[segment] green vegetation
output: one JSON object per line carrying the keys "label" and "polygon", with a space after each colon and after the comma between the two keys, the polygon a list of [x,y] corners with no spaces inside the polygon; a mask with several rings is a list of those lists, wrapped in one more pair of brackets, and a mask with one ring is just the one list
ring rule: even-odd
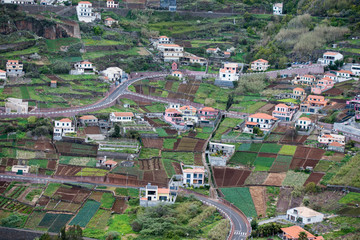
{"label": "green vegetation", "polygon": [[168,159],[162,159],[162,162],[166,172],[167,176],[170,178],[174,175],[176,174],[175,170],[172,164],[173,161]]}
{"label": "green vegetation", "polygon": [[105,176],[108,172],[108,170],[95,168],[82,168],[80,172],[76,173],[75,177],[76,176]]}
{"label": "green vegetation", "polygon": [[148,148],[141,148],[141,151],[139,157],[141,159],[149,159],[153,157],[158,157],[159,155],[159,151],[158,149]]}
{"label": "green vegetation", "polygon": [[237,207],[248,217],[253,217],[257,216],[257,215],[253,201],[250,193],[249,188],[220,188],[221,192],[225,195],[225,199],[231,203],[232,203]]}
{"label": "green vegetation", "polygon": [[48,161],[43,159],[32,159],[28,161],[28,165],[31,166],[39,166],[41,168],[47,168]]}
{"label": "green vegetation", "polygon": [[166,149],[172,150],[174,147],[174,143],[178,140],[175,138],[165,138],[163,144],[163,148]]}
{"label": "green vegetation", "polygon": [[267,157],[257,157],[254,163],[255,167],[255,171],[268,171],[271,167],[273,163],[275,160],[275,158]]}
{"label": "green vegetation", "polygon": [[161,156],[162,158],[166,159],[170,159],[175,160],[179,162],[183,162],[184,164],[188,164],[193,165],[194,163],[194,153],[190,152],[168,152],[162,151]]}
{"label": "green vegetation", "polygon": [[139,195],[139,190],[135,188],[116,188],[115,191],[116,195],[120,196],[124,196],[124,197],[128,196],[133,197],[138,197]]}
{"label": "green vegetation", "polygon": [[100,207],[108,209],[111,209],[113,205],[114,201],[115,203],[115,198],[112,193],[109,193],[107,192],[103,194],[101,200],[101,205]]}
{"label": "green vegetation", "polygon": [[34,189],[30,191],[25,197],[26,200],[31,201],[33,200],[35,196],[39,197],[42,192],[42,189]]}
{"label": "green vegetation", "polygon": [[333,163],[329,161],[321,160],[319,162],[314,169],[314,171],[319,172],[326,172],[330,167]]}
{"label": "green vegetation", "polygon": [[339,200],[339,203],[344,204],[360,204],[360,193],[352,192],[350,192],[347,194]]}
{"label": "green vegetation", "polygon": [[264,143],[261,147],[260,152],[269,153],[273,153],[277,154],[280,150],[282,147],[281,145],[270,143]]}
{"label": "green vegetation", "polygon": [[109,219],[111,218],[111,211],[103,210],[104,209],[99,209],[96,213],[91,219],[84,230],[83,231],[83,236],[92,238],[101,239],[105,236],[105,234]]}
{"label": "green vegetation", "polygon": [[[232,157],[229,162],[234,163],[238,163],[243,165],[252,166],[254,162],[257,157],[257,153],[239,152],[235,152],[235,153]],[[243,145],[242,143],[241,147]]]}
{"label": "green vegetation", "polygon": [[45,40],[47,47],[50,52],[55,52],[59,51],[61,46],[67,46],[78,43],[81,41],[77,38],[58,38],[53,40],[47,39]]}
{"label": "green vegetation", "polygon": [[60,156],[59,163],[60,164],[64,164],[82,166],[95,167],[97,162],[96,158],[84,157],[63,156]]}
{"label": "green vegetation", "polygon": [[85,227],[94,215],[100,206],[100,203],[96,202],[97,201],[88,200],[80,210],[78,213],[72,220],[69,224],[70,225],[78,225],[81,227]]}
{"label": "green vegetation", "polygon": [[282,184],[284,186],[290,186],[294,187],[299,186],[303,186],[310,174],[301,172],[288,171],[284,180]]}
{"label": "green vegetation", "polygon": [[346,185],[356,187],[360,187],[360,180],[359,182],[360,176],[360,172],[358,167],[360,163],[360,154],[355,155],[357,156],[352,157],[350,161],[343,165],[333,178],[329,181],[330,184],[339,185]]}
{"label": "green vegetation", "polygon": [[293,156],[295,153],[297,147],[296,146],[288,145],[283,145],[281,148],[279,153],[277,154],[288,155]]}
{"label": "green vegetation", "polygon": [[49,183],[43,194],[46,196],[51,197],[57,190],[61,185],[60,183]]}

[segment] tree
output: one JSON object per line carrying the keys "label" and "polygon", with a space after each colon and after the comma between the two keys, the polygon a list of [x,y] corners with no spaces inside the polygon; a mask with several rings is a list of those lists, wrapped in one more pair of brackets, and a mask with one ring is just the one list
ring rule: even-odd
{"label": "tree", "polygon": [[116,137],[116,138],[120,137],[120,127],[116,124],[114,128],[114,134],[113,132],[112,137]]}
{"label": "tree", "polygon": [[56,60],[51,66],[51,68],[53,72],[53,73],[62,74],[68,74],[71,69],[71,67],[69,63],[65,61],[61,60]]}
{"label": "tree", "polygon": [[35,123],[37,120],[38,119],[34,116],[31,116],[27,118],[28,123],[31,124],[35,124]]}
{"label": "tree", "polygon": [[257,230],[258,226],[258,224],[255,218],[253,220],[252,218],[251,225],[252,230]]}
{"label": "tree", "polygon": [[73,225],[75,226],[70,226],[67,232],[65,227],[61,228],[60,232],[58,236],[58,239],[63,240],[82,240],[82,230],[80,226],[76,225],[77,226]]}
{"label": "tree", "polygon": [[97,26],[96,25],[93,29],[94,34],[99,36],[103,35],[104,31],[101,27]]}
{"label": "tree", "polygon": [[228,97],[228,99],[226,105],[226,111],[228,111],[231,106],[232,105],[234,101],[233,98],[233,94],[229,94]]}
{"label": "tree", "polygon": [[301,232],[300,231],[298,240],[307,240],[308,239],[307,236],[306,232]]}
{"label": "tree", "polygon": [[23,219],[19,214],[15,213],[16,214],[11,214],[11,215],[1,220],[1,225],[7,227],[20,227],[23,222]]}
{"label": "tree", "polygon": [[305,191],[309,193],[315,193],[317,191],[316,184],[313,182],[308,183],[305,187]]}
{"label": "tree", "polygon": [[285,132],[285,136],[292,139],[293,142],[294,140],[294,138],[295,140],[298,134],[297,130],[295,130],[297,129],[293,127],[289,129]]}

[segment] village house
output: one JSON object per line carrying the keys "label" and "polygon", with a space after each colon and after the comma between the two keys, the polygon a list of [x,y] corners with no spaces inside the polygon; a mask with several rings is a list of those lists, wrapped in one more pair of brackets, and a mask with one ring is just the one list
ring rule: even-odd
{"label": "village house", "polygon": [[176,62],[173,62],[171,66],[172,71],[176,71],[178,68],[178,66]]}
{"label": "village house", "polygon": [[328,143],[327,150],[329,151],[342,152],[342,154],[345,150],[345,145],[343,145],[337,142],[333,142],[329,144]]}
{"label": "village house", "polygon": [[86,125],[91,126],[98,125],[98,118],[97,118],[93,115],[85,115],[79,118],[79,120],[80,124],[84,126]]}
{"label": "village house", "polygon": [[282,104],[278,104],[275,106],[275,110],[272,112],[272,116],[279,119],[279,120],[284,121],[291,121],[297,109],[297,107],[295,106],[289,106],[285,104],[281,103]]}
{"label": "village house", "polygon": [[68,118],[64,118],[60,120],[55,120],[54,127],[53,136],[55,140],[61,140],[62,136],[66,135],[68,133],[75,133],[75,128],[76,127],[72,126],[72,121]]}
{"label": "village house", "polygon": [[306,117],[301,117],[296,121],[295,126],[298,130],[301,130],[306,131],[309,130],[311,128],[312,122],[310,118]]}
{"label": "village house", "polygon": [[302,232],[306,233],[307,239],[310,240],[321,240],[325,239],[321,236],[315,237],[317,236],[315,236],[309,232],[298,226],[290,226],[292,227],[282,228],[281,227],[282,232],[281,237],[282,240],[298,240],[299,238],[300,233]]}
{"label": "village house", "polygon": [[86,61],[81,61],[83,62],[78,62],[74,64],[74,66],[75,70],[71,70],[70,73],[72,75],[92,74],[94,74],[95,69],[92,62]]}
{"label": "village house", "polygon": [[282,15],[283,11],[283,3],[274,3],[273,6],[273,14],[276,15]]}
{"label": "village house", "polygon": [[337,73],[337,77],[339,80],[340,82],[340,79],[346,80],[351,78],[352,72],[353,71],[341,70],[336,72]]}
{"label": "village house", "polygon": [[331,65],[335,63],[335,61],[339,61],[343,60],[343,55],[337,52],[326,52],[323,54],[323,58],[319,58],[317,62],[323,65]]}
{"label": "village house", "polygon": [[36,4],[35,0],[2,0],[1,3],[4,4],[14,4],[25,5],[29,5]]}
{"label": "village house", "polygon": [[196,187],[203,186],[204,184],[205,171],[203,167],[184,167],[183,170],[183,184],[186,185],[194,186]]}
{"label": "village house", "polygon": [[270,66],[268,61],[263,59],[259,59],[257,60],[256,60],[252,62],[251,63],[251,70],[254,71],[266,71],[269,67]]}
{"label": "village house", "polygon": [[179,62],[180,58],[183,57],[183,51],[184,51],[183,47],[180,46],[176,44],[159,44],[157,48],[161,52],[161,56],[165,62],[173,62],[171,61]]}
{"label": "village house", "polygon": [[14,112],[21,113],[28,113],[28,102],[24,102],[22,99],[12,98],[7,98],[6,102],[5,103],[5,109],[6,113]]}
{"label": "village house", "polygon": [[114,24],[119,22],[110,17],[109,17],[104,20],[104,24],[109,27],[110,27]]}
{"label": "village house", "polygon": [[182,79],[183,77],[183,76],[182,72],[178,71],[173,71],[171,75],[175,77],[179,77],[177,78]]}
{"label": "village house", "polygon": [[327,145],[331,143],[336,142],[342,145],[345,145],[345,136],[337,134],[331,134],[321,133],[318,137],[318,141],[320,144],[324,144]]}
{"label": "village house", "polygon": [[158,186],[152,185],[150,184],[152,183],[148,183],[145,188],[141,188],[139,189],[140,201],[140,206],[147,207],[152,207],[161,204],[171,204],[175,203],[177,194],[176,191],[173,191],[169,188],[159,188]]}
{"label": "village house", "polygon": [[6,72],[8,77],[20,77],[24,76],[25,73],[23,71],[23,64],[18,61],[20,60],[8,60],[6,64]]}
{"label": "village house", "polygon": [[296,78],[293,80],[292,81],[293,84],[298,85],[302,85],[311,86],[316,83],[316,78],[315,76],[306,74],[306,75],[294,77]]}
{"label": "village house", "polygon": [[333,80],[335,82],[339,81],[338,80],[337,75],[334,74],[329,72],[330,73],[326,73],[324,76],[324,78],[329,78]]}
{"label": "village house", "polygon": [[359,76],[360,76],[360,64],[353,64],[351,67],[351,69],[352,75]]}
{"label": "village house", "polygon": [[104,166],[108,168],[114,168],[118,163],[116,161],[110,160],[108,160],[104,162]]}
{"label": "village house", "polygon": [[181,111],[182,117],[182,121],[186,122],[186,124],[190,126],[190,125],[195,124],[198,122],[197,109],[195,107],[191,106],[183,106],[179,108],[180,113]]}
{"label": "village house", "polygon": [[6,77],[6,71],[4,71],[0,69],[0,79],[4,79],[5,81]]}
{"label": "village house", "polygon": [[11,171],[18,174],[29,173],[30,170],[30,166],[18,165],[13,165],[11,169]]}
{"label": "village house", "polygon": [[172,39],[166,36],[160,36],[158,39],[158,44],[171,44],[174,42],[171,40]]}
{"label": "village house", "polygon": [[86,23],[92,22],[98,19],[99,21],[101,18],[101,17],[100,13],[96,12],[93,12],[92,3],[88,1],[80,1],[76,7],[77,14],[78,18],[78,20],[84,22],[88,22]]}
{"label": "village house", "polygon": [[57,81],[55,80],[51,80],[50,83],[50,87],[52,88],[56,88],[57,86]]}
{"label": "village house", "polygon": [[230,58],[231,56],[231,52],[225,51],[223,53],[225,58]]}
{"label": "village house", "polygon": [[206,48],[206,53],[211,54],[215,54],[219,52],[220,51],[222,51],[218,48],[208,48],[207,50]]}
{"label": "village house", "polygon": [[195,55],[191,54],[188,54],[186,51],[183,58],[182,57],[182,62],[186,62],[192,64],[198,64],[202,66],[205,66],[207,62],[207,60],[205,58],[199,57]]}
{"label": "village house", "polygon": [[111,113],[110,114],[110,122],[129,122],[133,121],[134,114],[131,112],[113,112]]}
{"label": "village house", "polygon": [[226,166],[226,163],[231,157],[235,152],[235,145],[226,144],[220,143],[210,142],[209,145],[209,151],[208,158],[211,165],[212,166]]}
{"label": "village house", "polygon": [[123,79],[126,78],[126,74],[121,68],[115,67],[110,67],[105,70],[101,72],[101,76],[102,75],[108,78],[106,79],[111,82],[117,81],[122,82]]}
{"label": "village house", "polygon": [[181,124],[183,123],[182,118],[182,114],[178,109],[172,108],[167,108],[165,111],[164,120],[169,123],[177,125],[177,124]]}
{"label": "village house", "polygon": [[181,106],[180,104],[176,103],[169,103],[168,107],[166,108],[173,108],[177,110],[179,110]]}
{"label": "village house", "polygon": [[316,85],[311,87],[311,93],[316,94],[321,94],[326,91],[334,87],[334,81],[331,79],[327,77],[325,77],[320,80],[317,81]]}
{"label": "village house", "polygon": [[200,109],[199,109],[197,113],[199,118],[203,121],[213,119],[217,117],[219,113],[219,111],[211,107],[204,107]]}
{"label": "village house", "polygon": [[222,81],[238,81],[239,77],[239,72],[238,74],[239,68],[239,64],[237,63],[224,63],[223,68],[220,68],[219,71],[219,79]]}
{"label": "village house", "polygon": [[258,127],[261,130],[265,132],[267,132],[271,129],[278,119],[279,118],[274,117],[264,113],[256,113],[249,116],[248,117],[246,122],[245,123],[244,132],[247,133],[253,133],[253,131],[254,127]]}
{"label": "village house", "polygon": [[107,8],[118,8],[119,6],[118,2],[111,0],[107,0]]}
{"label": "village house", "polygon": [[354,99],[346,101],[346,108],[353,109],[355,112],[355,119],[360,119],[360,95],[358,95],[354,97]]}
{"label": "village house", "polygon": [[323,96],[311,95],[309,95],[303,103],[301,103],[300,107],[300,111],[303,112],[316,113],[321,109],[327,105],[329,101]]}
{"label": "village house", "polygon": [[298,88],[294,88],[293,90],[293,94],[292,92],[291,98],[302,101],[306,98],[306,93],[304,89],[302,88],[296,87]]}
{"label": "village house", "polygon": [[289,220],[293,222],[297,222],[303,224],[311,224],[319,222],[322,222],[324,217],[324,214],[317,212],[309,208],[305,207],[295,207],[297,208],[288,209],[287,212],[287,220]]}

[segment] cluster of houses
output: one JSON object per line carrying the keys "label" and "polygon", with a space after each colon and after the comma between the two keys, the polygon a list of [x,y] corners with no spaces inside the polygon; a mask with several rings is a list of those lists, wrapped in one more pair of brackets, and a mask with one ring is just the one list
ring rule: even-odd
{"label": "cluster of houses", "polygon": [[6,71],[0,69],[0,79],[6,80],[8,77],[22,77],[26,74],[25,73],[23,70],[23,64],[18,60],[8,60],[6,64]]}
{"label": "cluster of houses", "polygon": [[218,48],[208,48],[206,49],[206,53],[210,54],[212,56],[218,57],[227,58],[231,57],[231,52],[235,49],[227,49],[226,51],[222,51],[221,49],[217,47]]}

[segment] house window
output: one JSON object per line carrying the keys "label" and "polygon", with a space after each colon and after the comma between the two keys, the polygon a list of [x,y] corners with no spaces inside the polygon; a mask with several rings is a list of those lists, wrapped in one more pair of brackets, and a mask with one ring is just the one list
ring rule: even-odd
{"label": "house window", "polygon": [[187,174],[187,178],[191,178],[191,174]]}
{"label": "house window", "polygon": [[197,178],[197,174],[194,174],[194,178]]}
{"label": "house window", "polygon": [[199,178],[202,178],[204,176],[201,174],[199,174]]}

